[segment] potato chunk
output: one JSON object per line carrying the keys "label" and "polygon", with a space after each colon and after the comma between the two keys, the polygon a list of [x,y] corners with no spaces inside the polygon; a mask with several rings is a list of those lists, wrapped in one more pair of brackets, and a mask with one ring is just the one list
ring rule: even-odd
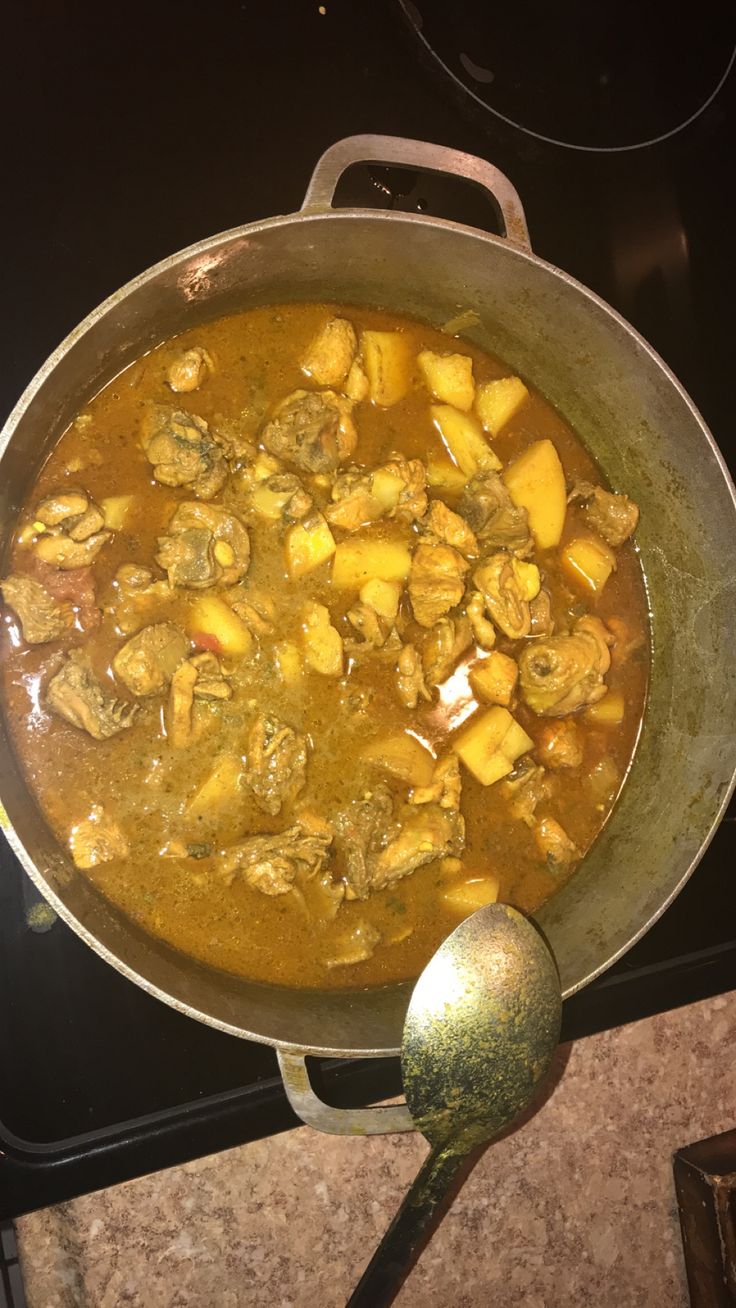
{"label": "potato chunk", "polygon": [[556,448],[550,439],[543,439],[529,446],[503,473],[503,480],[515,505],[527,509],[529,525],[537,547],[541,549],[550,549],[559,544],[564,526],[567,505],[565,476]]}
{"label": "potato chunk", "polygon": [[100,501],[100,508],[103,514],[105,527],[109,530],[118,531],[123,528],[134,499],[133,494],[106,497]]}
{"label": "potato chunk", "polygon": [[619,726],[623,720],[625,712],[625,702],[623,694],[620,690],[609,690],[606,696],[597,703],[586,709],[583,715],[585,721],[600,727]]}
{"label": "potato chunk", "polygon": [[371,608],[388,622],[393,623],[397,617],[401,593],[401,586],[399,582],[385,581],[375,577],[360,588],[360,600]]}
{"label": "potato chunk", "polygon": [[244,769],[242,758],[238,754],[225,753],[216,759],[208,775],[186,805],[185,815],[191,819],[222,808],[236,799],[240,788],[240,782]]}
{"label": "potato chunk", "polygon": [[357,536],[339,543],[334,553],[332,583],[336,588],[360,590],[368,581],[375,579],[391,582],[403,582],[409,574],[411,566],[411,556],[407,545],[403,540]]}
{"label": "potato chunk", "polygon": [[471,410],[475,396],[472,358],[458,353],[439,355],[431,351],[422,351],[418,356],[417,361],[425,383],[436,399],[464,411]]}
{"label": "potato chunk", "polygon": [[331,318],[322,328],[312,341],[302,364],[302,370],[319,385],[331,387],[338,386],[346,379],[354,359],[357,347],[356,335],[351,323],[346,318]]}
{"label": "potato chunk", "polygon": [[343,641],[337,629],[331,624],[329,611],[326,606],[310,601],[302,611],[302,646],[306,662],[314,671],[327,676],[341,676],[343,669]]}
{"label": "potato chunk", "polygon": [[321,513],[312,513],[306,521],[293,524],[288,530],[285,540],[285,550],[287,569],[291,579],[296,579],[314,570],[335,554],[336,545],[328,524]]}
{"label": "potato chunk", "polygon": [[449,494],[459,494],[465,487],[469,478],[466,474],[447,459],[437,458],[429,458],[427,462],[427,484],[431,487],[445,492]]}
{"label": "potato chunk", "polygon": [[483,785],[490,785],[512,771],[516,759],[533,747],[533,742],[504,706],[495,706],[483,713],[474,715],[469,724],[457,736],[452,746],[464,764]]}
{"label": "potato chunk", "polygon": [[412,373],[411,343],[409,338],[400,332],[367,330],[361,333],[360,344],[364,369],[368,379],[370,400],[386,408],[401,400],[410,388]]}
{"label": "potato chunk", "polygon": [[405,732],[399,732],[380,736],[370,742],[362,751],[363,758],[370,763],[388,772],[407,784],[417,787],[428,786],[431,782],[436,762],[429,750],[413,736]]}
{"label": "potato chunk", "polygon": [[508,707],[512,701],[518,678],[518,668],[514,659],[499,651],[493,650],[489,656],[470,670],[469,679],[471,687],[478,698],[485,702]]}
{"label": "potato chunk", "polygon": [[576,538],[567,544],[561,554],[561,563],[569,578],[580,588],[589,594],[599,594],[603,589],[612,572],[616,569],[616,556],[607,544],[597,538]]}
{"label": "potato chunk", "polygon": [[480,471],[497,471],[502,467],[501,462],[488,444],[476,416],[461,411],[449,405],[432,405],[430,410],[432,419],[451,457],[467,478],[473,477]]}
{"label": "potato chunk", "polygon": [[478,388],[476,399],[476,411],[484,428],[493,436],[497,435],[506,424],[518,411],[529,396],[529,391],[519,377],[509,377],[486,383]]}
{"label": "potato chunk", "polygon": [[500,886],[499,879],[491,873],[483,877],[474,878],[452,886],[443,892],[441,898],[443,903],[452,910],[460,914],[464,917],[491,903],[495,903],[498,898]]}
{"label": "potato chunk", "polygon": [[237,657],[247,657],[253,652],[254,638],[248,626],[223,600],[215,596],[203,594],[196,597],[190,606],[187,624],[187,631],[196,644],[215,652]]}

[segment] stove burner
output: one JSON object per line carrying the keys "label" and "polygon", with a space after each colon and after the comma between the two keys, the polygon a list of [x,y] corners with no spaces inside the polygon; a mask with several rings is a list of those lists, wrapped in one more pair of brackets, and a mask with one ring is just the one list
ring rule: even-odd
{"label": "stove burner", "polygon": [[580,150],[600,152],[632,150],[657,143],[677,133],[700,116],[720,90],[736,59],[736,8],[730,0],[703,0],[694,22],[678,15],[670,0],[621,0],[603,5],[584,0],[569,0],[562,6],[535,0],[508,6],[476,0],[398,0],[408,23],[434,63],[481,106],[512,126],[549,143]]}

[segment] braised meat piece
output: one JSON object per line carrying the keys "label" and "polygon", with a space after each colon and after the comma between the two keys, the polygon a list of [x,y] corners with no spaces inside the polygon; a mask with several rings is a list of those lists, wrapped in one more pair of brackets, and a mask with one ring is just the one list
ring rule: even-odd
{"label": "braised meat piece", "polygon": [[207,350],[202,347],[196,346],[179,354],[168,367],[166,377],[171,390],[177,393],[189,393],[199,388],[214,369],[214,364],[211,356]]}
{"label": "braised meat piece", "polygon": [[138,697],[145,697],[162,692],[168,687],[175,672],[188,655],[189,641],[182,631],[173,623],[165,622],[145,627],[122,646],[113,657],[112,666],[116,677],[124,683],[130,692]]}
{"label": "braised meat piece", "polygon": [[61,668],[49,681],[46,692],[46,703],[48,708],[74,726],[85,731],[96,740],[104,740],[131,726],[138,705],[122,702],[105,694],[101,685],[79,651],[74,651],[65,660]]}
{"label": "braised meat piece", "polygon": [[384,889],[428,863],[444,856],[461,854],[464,844],[465,830],[463,817],[456,811],[430,802],[419,808],[401,815],[383,848],[371,855],[368,866],[372,891]]}
{"label": "braised meat piece", "polygon": [[372,887],[370,864],[375,853],[379,848],[392,820],[393,804],[390,791],[385,784],[380,783],[372,791],[361,798],[352,801],[337,814],[334,823],[335,834],[334,841],[336,851],[342,861],[344,878],[346,883],[346,899],[367,899]]}
{"label": "braised meat piece", "polygon": [[274,835],[253,836],[224,851],[218,858],[219,870],[226,880],[231,881],[239,875],[252,887],[269,896],[283,895],[292,890],[298,876],[313,878],[321,869],[328,855],[331,837],[328,833],[309,830],[298,821],[294,826]]}
{"label": "braised meat piece", "polygon": [[442,544],[432,544],[420,543],[414,552],[408,586],[414,616],[420,625],[429,628],[461,601],[465,589],[464,577],[469,565],[465,559],[452,547]]}
{"label": "braised meat piece", "polygon": [[427,509],[426,468],[420,459],[406,459],[400,455],[393,455],[389,461],[372,470],[351,467],[337,476],[332,487],[332,502],[324,511],[330,525],[349,531],[354,531],[367,524],[388,516],[408,523],[422,518]]}
{"label": "braised meat piece", "polygon": [[72,828],[69,838],[70,851],[75,865],[81,869],[89,869],[101,863],[127,857],[129,850],[129,843],[118,823],[107,814],[102,805],[94,805],[88,818],[81,821]]}
{"label": "braised meat piece", "polygon": [[349,930],[338,937],[333,948],[324,959],[325,965],[330,969],[340,966],[351,966],[371,958],[382,938],[380,932],[368,921],[360,919]]}
{"label": "braised meat piece", "polygon": [[479,545],[474,533],[464,518],[452,510],[439,499],[431,501],[425,526],[438,540],[452,547],[467,557],[477,557],[480,552]]}
{"label": "braised meat piece", "polygon": [[639,511],[637,505],[624,494],[609,492],[600,487],[586,481],[578,481],[574,485],[568,497],[568,503],[581,504],[587,522],[606,542],[609,546],[616,547],[621,546],[633,533],[638,523]]}
{"label": "braised meat piece", "polygon": [[422,660],[414,644],[407,644],[401,650],[398,657],[396,686],[399,699],[406,708],[415,709],[420,699],[428,701],[432,698],[425,682]]}
{"label": "braised meat piece", "polygon": [[357,435],[351,416],[352,403],[332,391],[312,392],[297,390],[280,403],[262,430],[261,437],[264,446],[272,454],[310,473],[329,473],[351,456],[357,443]]}
{"label": "braised meat piece", "polygon": [[307,739],[271,714],[259,715],[249,730],[246,748],[247,763],[245,777],[260,808],[272,815],[278,814],[284,804],[292,802],[306,785]]}
{"label": "braised meat piece", "polygon": [[531,592],[539,593],[539,573],[534,565],[521,562],[509,553],[499,552],[487,559],[474,573],[473,580],[483,596],[486,608],[497,628],[511,639],[518,639],[530,635],[531,627],[530,600],[534,597]]}
{"label": "braised meat piece", "polygon": [[42,563],[66,570],[81,568],[92,563],[111,536],[111,532],[104,530],[104,516],[98,507],[83,490],[73,489],[48,495],[36,507],[33,520],[46,528],[33,547],[34,554]]}
{"label": "braised meat piece", "polygon": [[509,801],[509,807],[512,815],[530,828],[534,825],[537,806],[551,797],[553,788],[552,781],[542,766],[535,764],[529,756],[524,756],[518,762],[512,773],[500,783],[500,791]]}
{"label": "braised meat piece", "polygon": [[573,720],[563,719],[546,725],[540,734],[537,745],[537,754],[541,761],[551,770],[576,769],[582,764],[584,751],[582,738],[578,727]]}
{"label": "braised meat piece", "polygon": [[247,529],[237,516],[215,505],[186,501],[177,508],[169,524],[169,535],[158,538],[158,552],[155,560],[167,573],[170,586],[180,585],[190,589],[203,589],[217,583],[228,586],[236,584],[246,573],[250,562],[250,542]]}
{"label": "braised meat piece", "polygon": [[519,660],[521,693],[531,709],[542,716],[563,716],[600,701],[608,691],[604,679],[610,667],[610,646],[614,640],[598,617],[586,616],[576,620],[571,634],[556,636],[533,642],[522,651]]}
{"label": "braised meat piece", "polygon": [[450,752],[436,763],[431,782],[427,786],[415,787],[411,794],[409,802],[414,805],[439,804],[440,808],[459,811],[461,798],[461,780],[460,763],[457,754]]}
{"label": "braised meat piece", "polygon": [[555,872],[566,867],[580,857],[580,851],[561,826],[556,820],[550,817],[545,817],[537,825],[534,832],[535,841],[540,852],[545,859],[551,872]]}
{"label": "braised meat piece", "polygon": [[210,500],[224,485],[228,471],[224,450],[204,419],[180,410],[173,410],[157,405],[146,414],[141,429],[141,444],[153,468],[154,479],[164,485],[174,487],[187,486],[198,499]]}
{"label": "braised meat piece", "polygon": [[60,638],[67,632],[74,621],[74,613],[70,603],[56,601],[41,583],[30,577],[19,574],[13,574],[0,582],[0,587],[5,603],[18,615],[24,640],[30,644],[40,644]]}
{"label": "braised meat piece", "polygon": [[340,386],[345,380],[350,370],[357,351],[357,340],[354,328],[348,320],[337,317],[329,320],[320,330],[310,344],[302,364],[302,370],[320,386]]}
{"label": "braised meat piece", "polygon": [[529,529],[526,509],[515,506],[504,484],[497,472],[484,472],[473,478],[464,489],[458,505],[458,511],[472,529],[480,545],[487,549],[506,549],[523,559],[532,555],[534,546]]}
{"label": "braised meat piece", "polygon": [[442,617],[430,630],[422,644],[422,661],[426,683],[430,687],[440,685],[452,672],[461,656],[472,643],[473,637],[470,622],[463,613],[455,617]]}

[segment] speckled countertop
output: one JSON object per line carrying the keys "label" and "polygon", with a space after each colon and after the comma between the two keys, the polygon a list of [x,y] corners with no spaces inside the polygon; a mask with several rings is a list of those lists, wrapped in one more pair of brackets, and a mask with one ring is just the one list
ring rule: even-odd
{"label": "speckled countertop", "polygon": [[[560,1051],[555,1087],[534,1117],[483,1155],[397,1300],[398,1308],[512,1308],[574,1308],[595,1303],[600,1308],[683,1308],[688,1303],[671,1170],[671,1154],[679,1147],[736,1125],[733,1049],[736,1045],[736,992],[581,1041]],[[426,1152],[425,1142],[414,1136],[341,1139],[321,1136],[305,1127],[21,1218],[17,1230],[29,1308],[340,1308]]]}

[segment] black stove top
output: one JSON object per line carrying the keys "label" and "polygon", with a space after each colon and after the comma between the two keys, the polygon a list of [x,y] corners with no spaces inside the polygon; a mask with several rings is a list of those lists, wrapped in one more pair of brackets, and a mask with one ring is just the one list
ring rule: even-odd
{"label": "black stove top", "polygon": [[[707,3],[711,36],[688,46],[698,67],[685,86],[674,74],[686,46],[661,17],[666,65],[644,95],[638,75],[656,59],[657,41],[648,28],[637,51],[625,45],[630,25],[588,24],[578,55],[599,60],[572,77],[577,26],[539,29],[523,66],[512,66],[514,28],[493,29],[493,6],[424,3],[273,0],[267,6],[226,0],[207,12],[191,0],[159,7],[134,0],[120,8],[29,0],[6,17],[5,148],[4,260],[0,405],[4,414],[56,342],[105,295],[159,257],[220,229],[299,206],[316,157],[335,140],[361,131],[412,136],[482,154],[507,173],[523,197],[535,250],[606,297],[648,337],[683,380],[730,459],[734,454],[732,415],[732,311],[736,290],[731,243],[736,213],[732,164],[736,115],[734,76],[706,103],[730,59],[729,4]],[[0,1218],[295,1125],[270,1050],[213,1032],[154,1001],[104,964],[61,923],[37,930],[34,890],[3,843],[0,853]],[[734,805],[692,880],[658,925],[609,973],[565,1006],[565,1037],[576,1037],[736,986],[736,892],[732,876],[736,839]],[[424,210],[491,228],[495,218],[476,193],[453,181],[364,166],[344,178],[337,201]],[[395,1060],[323,1063],[315,1072],[325,1098],[341,1105],[364,1103],[400,1090]],[[666,139],[641,149],[574,149],[541,138],[569,136],[571,145],[629,145],[666,131]],[[522,38],[537,9],[514,9]],[[633,88],[626,116],[618,112],[628,83]],[[475,41],[466,42],[465,16],[472,18]],[[693,121],[672,135],[671,128],[699,109]]]}

